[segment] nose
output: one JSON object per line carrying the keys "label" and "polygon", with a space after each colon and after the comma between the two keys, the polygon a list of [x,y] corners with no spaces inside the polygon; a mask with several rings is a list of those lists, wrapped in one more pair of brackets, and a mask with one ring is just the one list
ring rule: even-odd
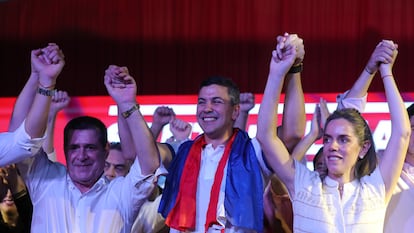
{"label": "nose", "polygon": [[79,152],[79,158],[82,160],[86,160],[88,157],[87,152],[85,148],[81,148]]}
{"label": "nose", "polygon": [[338,149],[338,144],[336,140],[332,140],[328,145],[325,146],[328,146],[329,151],[337,151]]}
{"label": "nose", "polygon": [[212,110],[212,103],[209,101],[207,101],[205,105],[205,108],[202,110],[205,112],[211,112]]}
{"label": "nose", "polygon": [[110,180],[114,179],[116,176],[115,169],[113,165],[110,165],[107,169],[106,168],[104,173],[106,177]]}

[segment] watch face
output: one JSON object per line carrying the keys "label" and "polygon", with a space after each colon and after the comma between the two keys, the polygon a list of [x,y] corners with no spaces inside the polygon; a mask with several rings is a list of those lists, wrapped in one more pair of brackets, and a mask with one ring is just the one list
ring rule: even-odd
{"label": "watch face", "polygon": [[128,110],[122,113],[122,115],[124,118],[128,118],[133,112],[139,109],[139,104],[136,104]]}
{"label": "watch face", "polygon": [[39,87],[38,89],[38,93],[45,96],[52,96],[54,95],[56,91],[55,89],[51,90],[49,90]]}

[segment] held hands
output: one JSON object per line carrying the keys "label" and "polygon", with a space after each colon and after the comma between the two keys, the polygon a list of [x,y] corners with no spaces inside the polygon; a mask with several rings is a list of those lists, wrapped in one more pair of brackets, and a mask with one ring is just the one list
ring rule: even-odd
{"label": "held hands", "polygon": [[[278,43],[275,50],[273,50],[272,54],[272,58],[270,64],[270,74],[275,74],[278,76],[284,77],[295,62],[299,53],[301,41],[301,39],[296,36],[286,34],[283,36],[277,36]],[[301,61],[299,57],[299,61]]]}
{"label": "held hands", "polygon": [[110,65],[105,72],[104,83],[106,87],[108,92],[118,105],[122,103],[135,104],[136,102],[136,97],[137,87],[134,78],[130,76],[127,67],[122,67],[114,65]]}
{"label": "held hands", "polygon": [[48,87],[52,87],[56,84],[56,79],[62,70],[65,63],[64,59],[64,55],[61,49],[54,43],[49,43],[47,47],[40,49],[32,50],[31,55],[31,59],[32,73],[37,73],[39,76],[39,81],[41,86],[46,88]]}
{"label": "held hands", "polygon": [[279,58],[283,57],[282,56],[283,51],[287,46],[288,45],[296,46],[296,50],[297,52],[295,61],[293,65],[294,66],[298,65],[303,62],[304,57],[305,53],[303,41],[304,40],[300,38],[295,34],[288,34],[286,31],[283,36],[278,36],[277,39],[278,44],[276,48],[277,53]]}
{"label": "held hands", "polygon": [[386,46],[391,49],[390,53],[390,57],[388,61],[380,63],[379,69],[380,71],[381,77],[383,78],[387,76],[392,76],[392,70],[393,66],[398,54],[398,45],[393,42],[394,41],[388,40],[384,40],[381,42],[383,46]]}
{"label": "held hands", "polygon": [[396,54],[398,47],[398,45],[393,43],[393,41],[389,40],[382,40],[376,47],[369,60],[365,68],[367,72],[371,74],[375,74],[379,68],[381,64],[392,64],[395,60]]}

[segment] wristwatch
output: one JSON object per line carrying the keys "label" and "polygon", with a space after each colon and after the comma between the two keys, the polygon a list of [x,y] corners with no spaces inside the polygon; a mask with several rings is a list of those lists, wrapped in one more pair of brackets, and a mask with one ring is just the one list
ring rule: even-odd
{"label": "wristwatch", "polygon": [[54,89],[50,90],[39,87],[38,86],[38,90],[37,92],[42,95],[47,96],[52,96],[56,93],[56,89]]}

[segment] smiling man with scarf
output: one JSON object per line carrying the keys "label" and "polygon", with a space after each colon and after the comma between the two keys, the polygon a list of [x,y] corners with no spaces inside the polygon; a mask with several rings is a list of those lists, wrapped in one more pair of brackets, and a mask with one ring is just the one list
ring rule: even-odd
{"label": "smiling man with scarf", "polygon": [[[245,131],[233,127],[240,111],[239,98],[240,92],[237,86],[229,79],[221,77],[211,77],[201,83],[199,91],[197,107],[197,120],[204,133],[200,135],[193,141],[187,141],[181,145],[176,155],[167,154],[166,158],[173,158],[168,170],[169,172],[159,211],[166,219],[166,224],[171,228],[170,232],[263,232],[263,193],[264,187],[262,173],[267,177],[270,173],[263,159],[260,147],[255,139],[250,139]],[[280,133],[288,148],[292,148],[303,135],[305,123],[303,99],[303,93],[300,82],[300,70],[295,67],[288,76],[289,83],[287,84],[285,114],[282,124],[290,127],[281,127]],[[295,35],[285,35],[284,39],[289,43],[297,44],[299,49],[303,50],[302,40]],[[302,57],[298,57],[298,64],[302,64],[303,52]]]}

